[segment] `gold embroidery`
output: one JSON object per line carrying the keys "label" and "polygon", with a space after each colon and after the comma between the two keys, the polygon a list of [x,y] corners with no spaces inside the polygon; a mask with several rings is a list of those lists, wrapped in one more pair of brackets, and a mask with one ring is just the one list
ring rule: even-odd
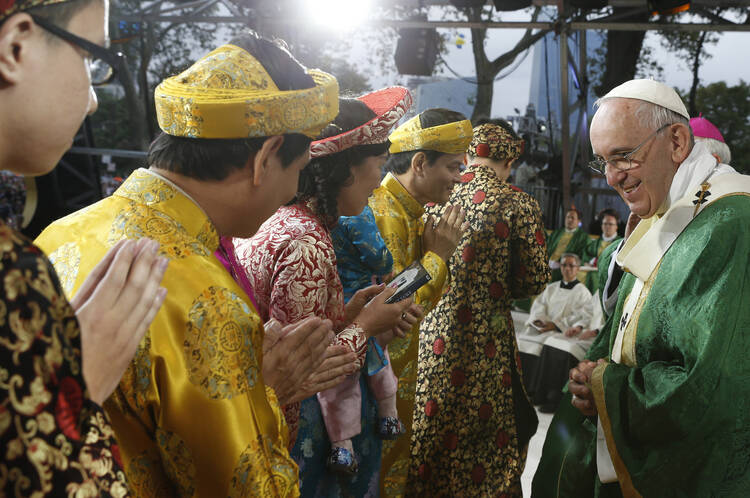
{"label": "gold embroidery", "polygon": [[629,321],[623,333],[623,338],[621,355],[621,359],[623,364],[632,368],[637,367],[637,360],[635,348],[637,336],[637,331],[640,314],[659,270],[661,264],[661,260],[644,285],[632,313],[632,317]]}
{"label": "gold embroidery", "polygon": [[211,398],[229,398],[249,391],[255,386],[259,373],[259,359],[255,353],[261,351],[260,336],[258,332],[262,326],[260,319],[240,297],[226,288],[211,286],[195,299],[188,314],[189,319],[185,333],[184,350],[190,382],[199,387]]}
{"label": "gold embroidery", "polygon": [[613,463],[624,498],[640,498],[641,496],[635,488],[632,482],[632,479],[618,451],[612,432],[612,426],[610,418],[606,408],[606,404],[603,380],[604,372],[610,363],[606,362],[597,366],[593,372],[590,386],[594,396],[599,418],[605,435],[608,450]]}
{"label": "gold embroidery", "polygon": [[[199,243],[196,238],[190,235],[184,226],[163,212],[151,209],[134,201],[130,201],[126,209],[122,210],[115,218],[111,227],[107,242],[111,245],[124,238],[133,239],[147,237],[160,242],[160,253],[172,259],[184,258],[195,255],[204,257],[212,255],[212,251],[204,244]],[[198,235],[209,242],[215,238],[209,233],[202,233]]]}
{"label": "gold embroidery", "polygon": [[196,475],[196,469],[189,449],[183,439],[176,433],[159,428],[157,428],[155,435],[161,457],[166,473],[172,482],[176,484],[179,489],[180,496],[193,496],[195,489],[191,478]]}
{"label": "gold embroidery", "polygon": [[[270,439],[264,436],[259,436],[258,440],[252,442],[241,454],[234,471],[229,497],[238,497],[260,496],[267,497],[284,497],[295,494],[298,480],[298,469],[288,458],[284,451],[274,445]],[[270,461],[271,472],[269,473],[266,468]]]}

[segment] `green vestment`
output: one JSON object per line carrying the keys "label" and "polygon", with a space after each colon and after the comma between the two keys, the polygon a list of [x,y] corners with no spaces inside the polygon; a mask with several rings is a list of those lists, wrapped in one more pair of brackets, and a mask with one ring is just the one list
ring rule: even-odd
{"label": "green vestment", "polygon": [[[750,343],[750,264],[750,195],[736,194],[720,198],[700,211],[671,245],[648,281],[635,309],[633,333],[624,337],[622,362],[598,366],[592,377],[592,389],[619,483],[603,485],[598,481],[596,466],[596,419],[582,416],[564,399],[548,431],[542,458],[533,482],[533,496],[586,497],[590,496],[701,497],[747,497],[750,486],[750,364],[744,359]],[[620,284],[618,306],[587,355],[588,359],[610,358],[625,301],[637,278],[626,272]]]}

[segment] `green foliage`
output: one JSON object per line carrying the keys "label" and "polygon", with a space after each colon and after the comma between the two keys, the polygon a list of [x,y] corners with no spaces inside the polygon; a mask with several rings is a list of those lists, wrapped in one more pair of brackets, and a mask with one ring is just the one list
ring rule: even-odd
{"label": "green foliage", "polygon": [[696,98],[697,110],[701,113],[719,129],[731,151],[733,167],[744,174],[750,174],[750,83],[740,80],[739,84],[730,87],[724,82],[718,82],[698,88]]}

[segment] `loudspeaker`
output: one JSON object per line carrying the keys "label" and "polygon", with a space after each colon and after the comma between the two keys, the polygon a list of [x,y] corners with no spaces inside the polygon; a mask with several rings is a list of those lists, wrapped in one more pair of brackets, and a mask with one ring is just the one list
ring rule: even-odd
{"label": "loudspeaker", "polygon": [[438,53],[438,35],[436,29],[432,28],[404,28],[399,31],[399,38],[394,56],[397,69],[400,74],[428,76],[432,75]]}
{"label": "loudspeaker", "polygon": [[513,11],[523,9],[530,6],[532,2],[531,0],[493,0],[494,7],[498,11]]}

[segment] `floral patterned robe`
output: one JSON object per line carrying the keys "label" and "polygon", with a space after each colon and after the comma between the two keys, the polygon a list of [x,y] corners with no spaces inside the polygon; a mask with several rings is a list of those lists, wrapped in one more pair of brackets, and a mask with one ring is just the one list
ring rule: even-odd
{"label": "floral patterned robe", "polygon": [[[540,209],[533,198],[504,182],[487,166],[470,165],[453,191],[449,203],[463,207],[470,226],[449,262],[451,281],[443,297],[422,322],[413,440],[406,496],[522,496],[520,479],[525,463],[525,448],[537,425],[536,414],[522,386],[519,357],[510,310],[512,300],[532,296],[542,291],[549,277],[544,234]],[[436,215],[442,214],[443,207],[429,207],[427,212]]]}
{"label": "floral patterned robe", "polygon": [[80,329],[72,308],[65,298],[55,271],[41,251],[24,237],[0,221],[0,496],[16,497],[37,496],[129,496],[127,485],[112,427],[102,409],[90,399],[82,374]]}
{"label": "floral patterned robe", "polygon": [[[255,294],[261,316],[266,321],[272,317],[284,324],[290,324],[311,316],[332,320],[337,336],[334,342],[346,346],[357,355],[360,368],[364,362],[367,349],[367,338],[362,330],[354,323],[345,325],[343,289],[336,268],[336,259],[329,231],[309,207],[303,204],[282,207],[262,225],[256,234],[250,239],[233,239],[237,260],[244,269]],[[300,403],[294,403],[283,408],[290,430],[290,444],[294,444],[299,419]]]}

